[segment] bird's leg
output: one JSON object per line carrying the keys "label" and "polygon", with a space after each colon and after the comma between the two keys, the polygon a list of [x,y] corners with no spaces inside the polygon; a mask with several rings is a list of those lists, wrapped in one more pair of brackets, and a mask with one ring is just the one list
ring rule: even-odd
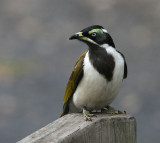
{"label": "bird's leg", "polygon": [[117,114],[126,114],[126,111],[121,111],[117,110],[114,108],[108,105],[106,108],[109,110],[102,109],[102,112],[109,114],[114,114],[112,115]]}
{"label": "bird's leg", "polygon": [[91,117],[96,116],[94,114],[90,114],[90,112],[83,108],[83,117],[85,121],[89,120],[87,121],[92,121]]}

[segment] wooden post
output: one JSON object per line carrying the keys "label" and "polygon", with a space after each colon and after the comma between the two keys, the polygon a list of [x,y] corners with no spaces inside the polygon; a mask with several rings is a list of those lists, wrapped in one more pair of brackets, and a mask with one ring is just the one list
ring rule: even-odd
{"label": "wooden post", "polygon": [[82,115],[83,114],[69,114],[62,117],[44,127],[18,142],[19,143],[136,143],[136,121],[134,117],[127,115],[115,115],[97,114],[95,118],[94,116],[91,121],[84,121]]}

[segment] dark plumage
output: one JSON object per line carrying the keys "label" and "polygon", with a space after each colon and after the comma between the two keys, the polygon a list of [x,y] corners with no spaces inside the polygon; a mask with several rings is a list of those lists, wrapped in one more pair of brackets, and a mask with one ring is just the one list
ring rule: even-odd
{"label": "dark plumage", "polygon": [[70,37],[70,40],[77,39],[87,44],[90,49],[82,54],[78,60],[73,70],[68,82],[64,98],[63,107],[63,111],[61,115],[62,116],[71,112],[78,112],[83,110],[83,115],[85,120],[91,120],[89,112],[95,109],[102,109],[109,106],[109,104],[113,101],[117,94],[121,85],[123,79],[127,77],[127,66],[124,55],[115,49],[115,46],[113,40],[107,31],[103,27],[98,25],[94,25],[86,28],[82,30],[74,35]]}

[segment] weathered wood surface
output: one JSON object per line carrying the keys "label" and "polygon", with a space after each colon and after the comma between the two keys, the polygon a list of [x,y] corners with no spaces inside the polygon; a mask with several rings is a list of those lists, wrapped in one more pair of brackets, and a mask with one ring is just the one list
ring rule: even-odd
{"label": "weathered wood surface", "polygon": [[94,116],[92,121],[84,121],[82,115],[83,114],[69,114],[67,115],[62,117],[44,127],[18,142],[19,143],[136,143],[136,121],[134,117],[127,115],[115,115],[97,114],[95,118]]}

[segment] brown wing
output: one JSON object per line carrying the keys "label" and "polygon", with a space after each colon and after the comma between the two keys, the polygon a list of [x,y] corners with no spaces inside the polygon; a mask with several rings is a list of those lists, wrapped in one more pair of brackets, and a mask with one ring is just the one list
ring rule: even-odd
{"label": "brown wing", "polygon": [[69,111],[69,101],[73,95],[78,85],[82,78],[83,74],[83,61],[85,56],[88,51],[85,52],[81,55],[76,63],[71,75],[68,82],[65,93],[63,103],[63,111],[60,117],[68,113]]}

